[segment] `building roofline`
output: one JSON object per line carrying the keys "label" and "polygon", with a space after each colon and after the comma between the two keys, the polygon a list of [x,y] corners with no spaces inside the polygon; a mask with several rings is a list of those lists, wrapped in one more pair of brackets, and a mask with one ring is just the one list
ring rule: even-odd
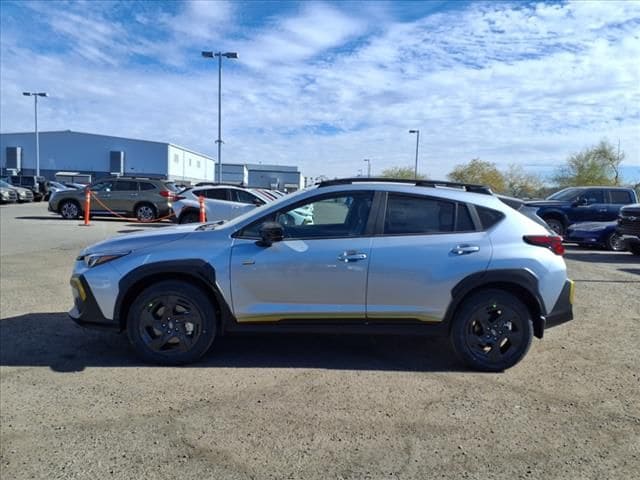
{"label": "building roofline", "polygon": [[[57,130],[53,131],[40,131],[39,134],[58,133],[72,133],[76,134],[96,136],[126,140],[131,140],[141,142],[152,143],[176,147],[182,150],[205,157],[211,160],[216,161],[213,157],[185,147],[169,142],[162,142],[153,140],[149,140],[137,138],[126,137],[85,132],[70,130]],[[34,134],[33,130],[28,132],[1,132],[0,135],[23,135]]]}

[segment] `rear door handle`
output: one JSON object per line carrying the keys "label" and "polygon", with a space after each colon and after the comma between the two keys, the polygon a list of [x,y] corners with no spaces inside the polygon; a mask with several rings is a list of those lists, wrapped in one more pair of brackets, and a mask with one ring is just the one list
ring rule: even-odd
{"label": "rear door handle", "polygon": [[458,245],[451,250],[451,254],[452,253],[456,255],[465,255],[473,253],[478,252],[480,251],[480,247],[475,245],[468,245],[464,244],[466,245]]}
{"label": "rear door handle", "polygon": [[338,256],[338,260],[342,262],[348,263],[349,262],[354,262],[367,259],[367,255],[364,253],[353,251],[345,251],[340,255]]}

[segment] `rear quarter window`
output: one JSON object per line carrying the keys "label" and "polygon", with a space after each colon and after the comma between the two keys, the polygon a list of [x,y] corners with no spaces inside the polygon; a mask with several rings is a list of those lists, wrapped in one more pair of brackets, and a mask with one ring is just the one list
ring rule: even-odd
{"label": "rear quarter window", "polygon": [[484,207],[476,206],[476,210],[478,214],[481,224],[483,230],[486,230],[492,227],[498,223],[504,218],[504,213]]}

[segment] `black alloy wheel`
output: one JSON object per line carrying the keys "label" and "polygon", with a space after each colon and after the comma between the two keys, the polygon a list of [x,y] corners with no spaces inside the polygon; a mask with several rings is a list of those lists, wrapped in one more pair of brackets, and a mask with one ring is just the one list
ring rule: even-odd
{"label": "black alloy wheel", "polygon": [[209,349],[215,336],[215,311],[207,295],[199,288],[188,283],[173,281],[164,281],[153,285],[142,292],[131,307],[128,317],[127,329],[130,341],[142,358],[149,362],[170,365],[179,365],[196,361]]}
{"label": "black alloy wheel", "polygon": [[498,290],[484,290],[474,294],[465,301],[457,313],[451,331],[452,343],[457,354],[467,365],[478,370],[494,372],[503,371],[519,362],[526,354],[531,344],[533,335],[533,327],[530,314],[526,306],[510,293]]}

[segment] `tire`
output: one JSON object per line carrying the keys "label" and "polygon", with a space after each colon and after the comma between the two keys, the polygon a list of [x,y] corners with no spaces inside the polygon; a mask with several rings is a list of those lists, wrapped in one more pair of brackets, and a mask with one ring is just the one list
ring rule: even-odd
{"label": "tire", "polygon": [[637,256],[640,255],[640,239],[634,239],[632,240],[627,240],[626,242],[626,246],[627,248],[632,254]]}
{"label": "tire", "polygon": [[180,216],[179,223],[182,224],[195,223],[199,223],[199,212],[191,210],[186,212]]}
{"label": "tire", "polygon": [[76,219],[80,216],[81,212],[80,207],[76,201],[72,200],[64,200],[59,207],[59,212],[62,218],[70,220]]}
{"label": "tire", "polygon": [[473,369],[488,372],[498,372],[503,371],[517,364],[528,353],[533,337],[533,326],[530,312],[520,300],[508,292],[495,289],[487,289],[471,294],[462,304],[455,314],[450,334],[453,347],[460,360]]}
{"label": "tire", "polygon": [[613,251],[626,251],[626,243],[623,238],[617,232],[613,232],[606,238],[606,246],[608,250]]}
{"label": "tire", "polygon": [[559,220],[555,218],[544,218],[544,220],[547,224],[551,230],[552,230],[558,235],[562,237],[564,237],[565,233],[565,227],[562,221]]}
{"label": "tire", "polygon": [[137,219],[141,222],[149,222],[155,220],[157,216],[156,208],[151,204],[147,203],[144,203],[137,205],[134,212]]}
{"label": "tire", "polygon": [[136,298],[129,311],[127,319],[127,331],[129,340],[138,355],[146,362],[164,365],[180,365],[192,363],[201,358],[209,349],[216,335],[216,316],[214,307],[205,293],[199,288],[187,282],[169,281],[162,281],[148,287]]}

